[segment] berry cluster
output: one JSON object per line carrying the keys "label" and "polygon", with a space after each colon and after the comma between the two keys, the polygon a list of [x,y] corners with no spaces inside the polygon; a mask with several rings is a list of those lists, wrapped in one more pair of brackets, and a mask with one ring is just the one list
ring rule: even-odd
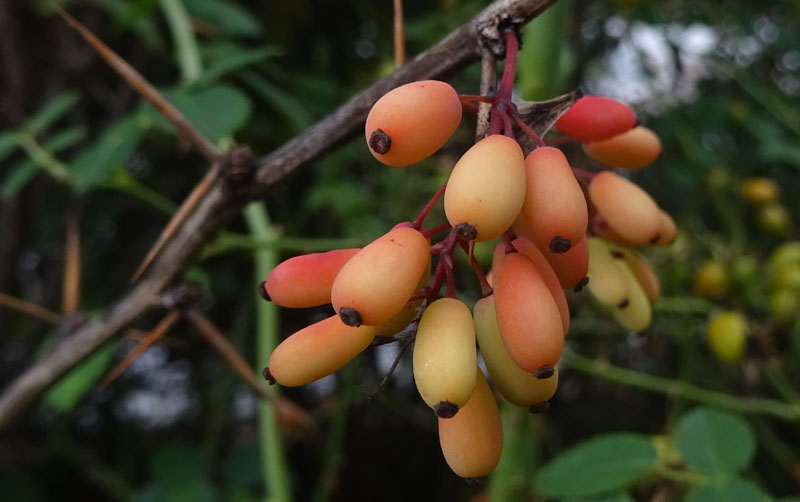
{"label": "berry cluster", "polygon": [[[461,96],[448,84],[437,81],[413,82],[394,89],[375,103],[366,121],[366,142],[374,158],[393,167],[414,164],[436,152],[458,128],[463,112],[482,102],[491,106],[489,135],[472,146],[455,164],[448,181],[413,221],[402,223],[361,249],[346,249],[294,257],[278,265],[264,282],[264,291],[273,302],[286,307],[306,307],[331,303],[337,313],[290,336],[273,351],[264,377],[287,386],[303,385],[338,370],[379,337],[391,336],[410,325],[414,330],[413,371],[419,393],[438,418],[441,448],[452,471],[465,478],[483,477],[496,467],[502,448],[502,428],[495,398],[478,364],[478,345],[494,388],[508,401],[535,411],[545,410],[557,387],[559,361],[571,320],[565,290],[586,286],[628,330],[640,331],[650,324],[650,304],[659,296],[658,278],[633,248],[647,243],[665,245],[675,237],[675,223],[640,187],[609,170],[590,172],[573,168],[560,149],[548,145],[522,121],[511,99],[517,44],[515,36],[509,32],[506,67],[498,91],[488,96]],[[631,108],[609,98],[588,95],[578,100],[555,124],[568,140],[580,141],[588,157],[603,166],[635,170],[652,162],[660,153],[660,142],[653,132],[637,124]],[[460,246],[467,254],[481,283],[482,295],[471,309],[455,296],[454,254]],[[485,274],[472,255],[472,244],[498,239],[490,272]],[[447,222],[432,228],[424,227],[425,217],[442,195]],[[538,146],[526,156],[515,136],[514,125],[533,138]],[[431,238],[447,230],[447,236],[432,245]],[[431,256],[439,256],[432,274]],[[440,290],[446,283],[446,295],[440,299]]]}

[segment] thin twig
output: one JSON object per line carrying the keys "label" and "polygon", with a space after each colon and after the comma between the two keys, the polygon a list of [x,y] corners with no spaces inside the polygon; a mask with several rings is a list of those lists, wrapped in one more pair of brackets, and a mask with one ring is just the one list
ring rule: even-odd
{"label": "thin twig", "polygon": [[404,36],[404,25],[402,4],[402,0],[394,0],[394,48],[395,64],[396,68],[399,68],[405,64],[406,58]]}
{"label": "thin twig", "polygon": [[77,212],[72,212],[67,216],[64,261],[63,296],[63,312],[68,315],[76,312],[78,308],[80,299],[80,233]]}
{"label": "thin twig", "polygon": [[283,421],[301,425],[305,430],[312,430],[316,428],[314,419],[309,413],[284,398],[269,393],[261,379],[216,326],[201,312],[195,308],[191,308],[184,313],[185,317],[203,337],[220,355],[228,364],[248,385],[263,400],[273,405]]}
{"label": "thin twig", "polygon": [[106,387],[116,379],[120,375],[146,350],[163,336],[177,321],[180,317],[180,310],[172,310],[143,338],[141,339],[139,343],[103,380],[99,386]]}
{"label": "thin twig", "polygon": [[[415,336],[408,336],[399,344],[399,350],[391,366],[375,390],[369,394],[368,399],[373,402],[386,387],[388,384],[389,380],[399,364],[405,352],[415,339]],[[416,333],[416,326],[414,330]]]}
{"label": "thin twig", "polygon": [[51,324],[55,325],[59,324],[61,317],[60,315],[37,305],[2,293],[0,293],[0,305],[25,314]]}
{"label": "thin twig", "polygon": [[137,281],[164,246],[175,233],[178,227],[184,223],[189,216],[195,209],[202,198],[208,191],[213,183],[217,178],[219,174],[219,169],[218,164],[214,164],[192,191],[175,213],[161,233],[131,278],[132,283]]}
{"label": "thin twig", "polygon": [[762,414],[769,415],[789,421],[800,422],[800,405],[786,403],[773,399],[740,397],[702,388],[684,381],[670,379],[647,374],[623,368],[582,356],[570,351],[565,351],[562,355],[561,362],[568,368],[618,383],[646,390],[722,407],[744,413]]}
{"label": "thin twig", "polygon": [[[480,94],[485,96],[491,91],[496,90],[497,80],[496,57],[488,50],[484,50],[481,59],[481,71]],[[492,104],[481,102],[479,105],[476,129],[476,141],[483,139],[489,131],[489,121]]]}
{"label": "thin twig", "polygon": [[207,138],[171,103],[135,69],[131,66],[82,24],[61,8],[57,7],[56,12],[82,36],[95,50],[129,85],[141,95],[163,116],[174,125],[181,135],[202,155],[210,162],[217,162],[219,155],[213,143]]}

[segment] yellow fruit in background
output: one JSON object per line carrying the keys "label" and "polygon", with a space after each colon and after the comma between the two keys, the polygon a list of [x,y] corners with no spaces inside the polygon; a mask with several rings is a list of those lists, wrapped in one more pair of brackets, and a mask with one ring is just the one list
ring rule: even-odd
{"label": "yellow fruit in background", "polygon": [[694,285],[696,293],[707,299],[714,300],[721,298],[727,291],[729,283],[729,274],[726,266],[721,262],[717,260],[708,260],[701,265],[695,276],[695,281]]}
{"label": "yellow fruit in background", "polygon": [[800,306],[800,294],[795,290],[781,288],[771,292],[769,296],[768,303],[769,311],[773,318],[782,323],[789,323],[796,318],[798,309]]}
{"label": "yellow fruit in background", "polygon": [[792,225],[791,217],[786,207],[779,203],[774,202],[763,206],[759,209],[757,217],[759,225],[766,230],[781,235],[786,234],[790,229]]}
{"label": "yellow fruit in background", "polygon": [[737,362],[741,359],[744,353],[746,338],[748,334],[749,330],[747,319],[741,313],[733,311],[725,311],[715,315],[711,320],[707,329],[707,339],[712,353],[719,359],[723,361],[732,363]]}
{"label": "yellow fruit in background", "polygon": [[756,205],[764,205],[770,203],[776,202],[779,196],[780,190],[776,182],[771,179],[763,177],[755,177],[747,180],[742,184],[741,191],[742,195],[750,202]]}

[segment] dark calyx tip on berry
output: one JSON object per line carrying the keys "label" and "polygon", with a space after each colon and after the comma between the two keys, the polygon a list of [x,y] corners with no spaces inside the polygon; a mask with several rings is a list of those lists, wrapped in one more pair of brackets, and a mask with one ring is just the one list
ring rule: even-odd
{"label": "dark calyx tip on berry", "polygon": [[533,374],[538,379],[546,379],[552,377],[555,371],[553,367],[547,365],[543,365],[535,370]]}
{"label": "dark calyx tip on berry", "polygon": [[620,251],[618,250],[614,250],[610,252],[613,258],[620,259],[624,258],[624,254]]}
{"label": "dark calyx tip on berry", "polygon": [[269,367],[265,367],[262,371],[262,376],[263,376],[265,380],[269,382],[269,385],[274,385],[276,382],[276,380],[269,370]]}
{"label": "dark calyx tip on berry", "polygon": [[451,418],[457,413],[459,408],[456,404],[446,401],[442,401],[437,404],[434,407],[435,414],[440,418]]}
{"label": "dark calyx tip on berry", "polygon": [[270,298],[269,294],[266,289],[266,281],[262,281],[259,285],[258,290],[259,295],[263,300],[267,301],[271,301],[271,296]]}
{"label": "dark calyx tip on berry", "polygon": [[363,319],[360,313],[356,309],[349,307],[344,307],[340,309],[339,314],[340,318],[344,324],[354,327],[358,327],[362,325]]}
{"label": "dark calyx tip on berry", "polygon": [[467,242],[474,240],[477,236],[477,231],[474,226],[468,223],[464,222],[459,224],[455,226],[455,230],[456,234],[460,240]]}
{"label": "dark calyx tip on berry", "polygon": [[543,413],[549,410],[550,406],[549,401],[544,401],[544,402],[532,405],[528,409],[530,413],[535,414]]}
{"label": "dark calyx tip on berry", "polygon": [[629,304],[630,303],[628,298],[625,298],[617,304],[617,307],[621,309],[627,307]]}
{"label": "dark calyx tip on berry", "polygon": [[574,292],[577,293],[583,290],[585,286],[587,286],[589,282],[589,278],[590,277],[586,276],[584,278],[579,281],[579,282],[573,289]]}
{"label": "dark calyx tip on berry", "polygon": [[483,477],[464,478],[465,483],[469,486],[472,487],[480,487],[484,485],[487,479],[485,476]]}
{"label": "dark calyx tip on berry", "polygon": [[555,236],[551,241],[549,245],[549,250],[554,253],[558,254],[562,254],[566,252],[571,248],[571,244],[570,240],[559,236]]}
{"label": "dark calyx tip on berry", "polygon": [[649,242],[650,244],[654,244],[658,243],[661,239],[661,234],[656,234]]}
{"label": "dark calyx tip on berry", "polygon": [[391,148],[392,138],[381,129],[377,129],[371,133],[368,142],[368,146],[374,151],[379,154],[387,154]]}

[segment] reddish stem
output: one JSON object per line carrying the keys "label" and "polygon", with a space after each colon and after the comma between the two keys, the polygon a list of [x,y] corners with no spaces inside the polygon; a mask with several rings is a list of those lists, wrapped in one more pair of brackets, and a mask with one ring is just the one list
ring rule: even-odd
{"label": "reddish stem", "polygon": [[541,137],[526,124],[522,120],[519,115],[516,109],[513,109],[511,115],[519,127],[535,141],[538,147],[546,146],[545,142],[543,141]]}
{"label": "reddish stem", "polygon": [[455,283],[453,274],[453,270],[452,255],[447,255],[447,261],[450,263],[446,263],[445,267],[445,271],[447,282],[446,297],[454,299],[456,298],[455,287]]}
{"label": "reddish stem", "polygon": [[509,117],[509,113],[506,111],[508,107],[504,107],[501,116],[503,121],[504,133],[505,136],[514,139],[513,126]]}
{"label": "reddish stem", "polygon": [[447,185],[445,184],[436,192],[412,223],[412,227],[418,230],[422,229],[421,228],[425,218],[435,204],[445,191]]}
{"label": "reddish stem", "polygon": [[503,74],[500,85],[498,89],[498,96],[501,101],[506,101],[510,102],[514,83],[517,63],[518,43],[515,33],[509,30],[505,32],[506,52],[506,57]]}
{"label": "reddish stem", "polygon": [[502,240],[505,246],[505,250],[506,254],[512,253],[517,251],[512,241],[517,237],[511,229],[510,229],[502,234]]}
{"label": "reddish stem", "polygon": [[474,103],[466,101],[461,101],[462,109],[470,113],[477,114],[479,109],[478,105]]}

